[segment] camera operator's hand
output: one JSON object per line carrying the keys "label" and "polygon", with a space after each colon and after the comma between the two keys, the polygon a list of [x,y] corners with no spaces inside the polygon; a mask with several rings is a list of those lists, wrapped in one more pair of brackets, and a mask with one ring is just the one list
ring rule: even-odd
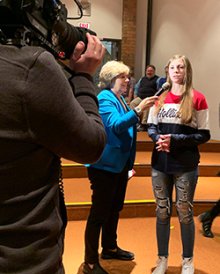
{"label": "camera operator's hand", "polygon": [[84,52],[85,48],[85,44],[81,41],[78,42],[70,58],[69,64],[71,69],[75,72],[79,72],[86,73],[93,75],[100,64],[104,56],[106,50],[99,39],[95,36],[91,35],[88,33],[86,33],[87,38],[88,42],[86,51]]}

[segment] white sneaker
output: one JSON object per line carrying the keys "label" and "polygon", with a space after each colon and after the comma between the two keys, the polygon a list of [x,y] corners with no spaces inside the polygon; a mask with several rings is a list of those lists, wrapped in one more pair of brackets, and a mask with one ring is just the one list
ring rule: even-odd
{"label": "white sneaker", "polygon": [[194,274],[194,270],[193,259],[191,258],[184,258],[182,262],[182,270],[181,274]]}
{"label": "white sneaker", "polygon": [[151,273],[154,274],[165,274],[168,267],[168,258],[163,256],[161,257],[159,257],[156,264],[157,264],[157,265],[153,272]]}

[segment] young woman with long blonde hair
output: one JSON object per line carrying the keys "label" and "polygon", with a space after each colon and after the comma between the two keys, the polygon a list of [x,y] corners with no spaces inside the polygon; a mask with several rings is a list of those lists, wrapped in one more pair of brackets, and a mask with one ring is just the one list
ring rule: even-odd
{"label": "young woman with long blonde hair", "polygon": [[168,76],[167,80],[170,85],[170,89],[162,94],[157,103],[150,110],[148,121],[148,133],[155,144],[152,155],[152,184],[157,206],[156,212],[157,220],[156,229],[158,248],[158,259],[156,267],[152,274],[164,274],[168,267],[168,255],[170,232],[170,220],[172,213],[172,195],[174,186],[176,191],[176,208],[180,224],[182,245],[183,249],[182,254],[182,274],[194,274],[193,255],[195,232],[193,216],[193,199],[198,177],[199,151],[197,146],[210,140],[210,134],[208,122],[208,106],[205,98],[203,94],[193,88],[192,83],[192,68],[189,59],[182,55],[175,55],[168,61]]}

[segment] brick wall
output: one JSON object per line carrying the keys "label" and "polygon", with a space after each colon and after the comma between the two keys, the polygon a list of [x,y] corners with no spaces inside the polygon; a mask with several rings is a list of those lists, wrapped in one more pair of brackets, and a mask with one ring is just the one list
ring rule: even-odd
{"label": "brick wall", "polygon": [[136,36],[136,10],[137,0],[123,0],[123,6],[122,27],[122,34],[121,55],[121,60],[132,69],[134,70],[135,60],[135,56]]}

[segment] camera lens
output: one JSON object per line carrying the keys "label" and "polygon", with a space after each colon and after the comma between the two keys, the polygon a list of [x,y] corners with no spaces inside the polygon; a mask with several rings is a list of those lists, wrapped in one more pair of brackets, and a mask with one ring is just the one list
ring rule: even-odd
{"label": "camera lens", "polygon": [[75,27],[70,24],[66,22],[58,22],[53,28],[55,35],[54,37],[56,37],[54,44],[56,48],[60,51],[63,51],[65,54],[65,58],[69,59],[76,45],[79,41],[83,41],[87,46],[87,42],[86,33],[88,32],[93,35],[96,35],[96,33],[90,30],[85,28]]}

